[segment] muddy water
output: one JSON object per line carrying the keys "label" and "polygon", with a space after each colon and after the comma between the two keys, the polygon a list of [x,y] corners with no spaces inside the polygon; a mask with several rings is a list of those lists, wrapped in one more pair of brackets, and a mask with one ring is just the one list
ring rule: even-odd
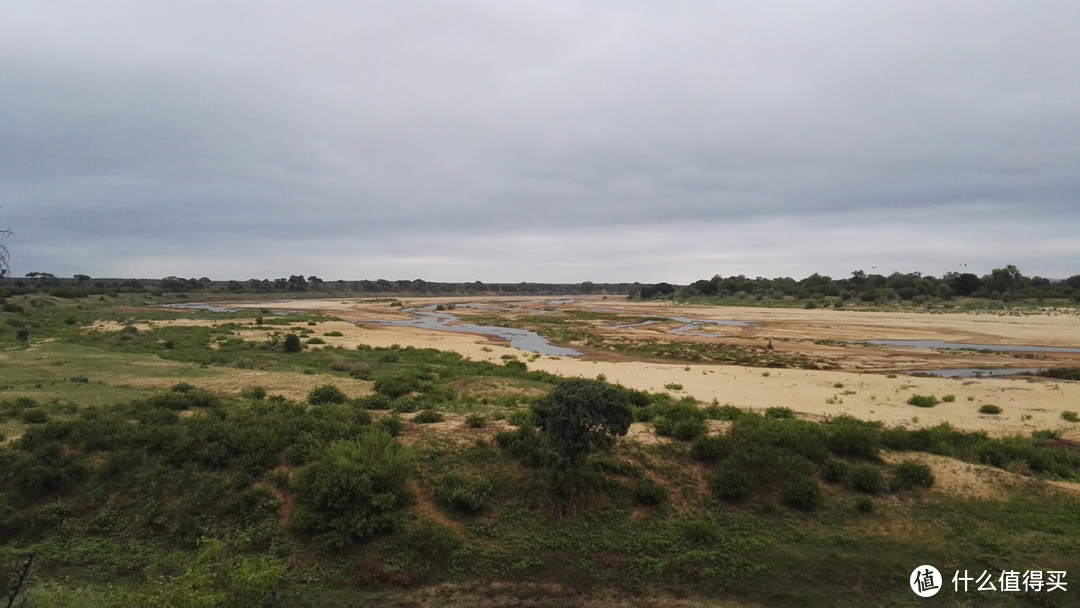
{"label": "muddy water", "polygon": [[534,332],[521,329],[461,323],[459,318],[453,314],[431,310],[404,309],[414,315],[414,319],[403,321],[373,320],[366,321],[383,325],[413,327],[434,330],[476,334],[492,336],[508,341],[512,347],[549,356],[580,356],[581,352],[574,349],[553,345],[545,338]]}

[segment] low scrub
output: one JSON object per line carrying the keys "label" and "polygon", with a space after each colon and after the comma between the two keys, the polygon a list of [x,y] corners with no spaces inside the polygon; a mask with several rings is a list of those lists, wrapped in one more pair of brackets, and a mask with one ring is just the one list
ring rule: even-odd
{"label": "low scrub", "polygon": [[913,395],[906,401],[910,405],[927,408],[933,407],[939,404],[940,402],[934,395]]}

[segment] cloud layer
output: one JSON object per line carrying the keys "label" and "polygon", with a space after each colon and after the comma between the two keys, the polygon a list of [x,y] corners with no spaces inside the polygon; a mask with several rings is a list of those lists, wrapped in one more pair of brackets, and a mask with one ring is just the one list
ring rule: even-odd
{"label": "cloud layer", "polygon": [[814,2],[717,3],[577,2],[510,3],[492,2],[212,2],[12,2],[0,9],[0,226],[10,227],[13,270],[108,276],[207,276],[218,279],[317,274],[326,278],[409,278],[499,281],[689,281],[716,273],[800,277],[817,271],[843,277],[855,269],[943,274],[965,264],[976,273],[1015,263],[1027,274],[1064,277],[1080,271],[1080,5],[1073,3],[956,2],[914,3]]}

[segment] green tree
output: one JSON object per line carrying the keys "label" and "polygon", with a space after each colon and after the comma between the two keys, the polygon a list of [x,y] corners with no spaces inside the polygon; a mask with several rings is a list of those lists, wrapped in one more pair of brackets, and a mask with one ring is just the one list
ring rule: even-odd
{"label": "green tree", "polygon": [[604,382],[596,380],[574,379],[558,385],[549,395],[532,406],[537,425],[541,431],[551,442],[555,455],[552,467],[557,479],[564,479],[565,473],[581,464],[592,450],[611,448],[617,436],[625,436],[633,419],[633,413],[628,399],[625,394]]}
{"label": "green tree", "polygon": [[283,345],[284,351],[288,353],[296,353],[302,350],[303,346],[298,335],[294,333],[290,333],[285,336]]}

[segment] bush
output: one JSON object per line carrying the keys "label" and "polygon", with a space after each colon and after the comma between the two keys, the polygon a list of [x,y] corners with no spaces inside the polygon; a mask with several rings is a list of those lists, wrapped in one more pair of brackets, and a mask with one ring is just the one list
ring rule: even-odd
{"label": "bush", "polygon": [[311,345],[319,345],[326,344],[325,340],[321,338],[317,337],[312,337],[306,340],[306,344]]}
{"label": "bush", "polygon": [[376,393],[362,397],[355,400],[356,405],[365,409],[372,410],[389,410],[392,406],[392,400],[385,395]]}
{"label": "bush", "polygon": [[1080,416],[1074,411],[1063,411],[1061,414],[1061,418],[1066,421],[1073,422],[1080,422]]}
{"label": "bush", "polygon": [[471,414],[465,418],[465,426],[469,428],[485,428],[487,421],[486,417],[480,414]]}
{"label": "bush", "polygon": [[895,466],[890,486],[892,491],[896,491],[908,489],[916,486],[925,487],[932,487],[935,481],[935,478],[931,469],[927,464],[914,460],[905,460]]}
{"label": "bush", "polygon": [[392,414],[381,417],[376,424],[380,427],[384,428],[391,436],[396,437],[401,433],[404,427],[404,424],[400,417],[395,414]]}
{"label": "bush", "polygon": [[648,478],[641,478],[631,488],[631,497],[639,504],[653,506],[661,504],[667,499],[668,491],[665,487]]}
{"label": "bush", "polygon": [[956,396],[952,394],[950,394],[942,397],[942,401],[946,403],[950,403],[955,402],[956,398]]}
{"label": "bush", "polygon": [[842,482],[846,479],[850,469],[850,465],[846,461],[835,458],[830,458],[821,463],[820,468],[822,476],[826,481],[833,483],[838,483]]}
{"label": "bush", "polygon": [[882,431],[879,423],[860,420],[849,415],[840,415],[829,421],[824,427],[828,448],[832,453],[842,456],[849,456],[866,459],[876,459],[882,442]]}
{"label": "bush", "polygon": [[294,477],[296,507],[293,524],[298,531],[323,535],[332,546],[341,548],[393,526],[397,517],[396,512],[410,501],[407,483],[412,463],[403,448],[384,429],[368,428],[354,441],[334,441],[319,458],[296,470]]}
{"label": "bush", "polygon": [[868,494],[874,494],[878,493],[884,489],[884,480],[880,470],[877,466],[867,464],[865,465],[858,465],[851,468],[848,475],[848,480],[852,488],[861,492]]}
{"label": "bush", "polygon": [[398,398],[420,390],[421,386],[420,380],[416,376],[403,374],[377,379],[374,384],[374,390],[378,393],[385,395],[393,400]]}
{"label": "bush", "polygon": [[980,413],[994,415],[1001,414],[1003,410],[999,406],[991,404],[985,404],[980,407],[979,410]]}
{"label": "bush", "polygon": [[822,504],[822,495],[820,487],[813,477],[799,476],[782,480],[780,488],[782,502],[791,507],[806,511],[813,511]]}
{"label": "bush", "polygon": [[337,386],[330,384],[326,384],[314,388],[309,393],[307,397],[307,402],[313,405],[322,405],[332,403],[337,404],[341,404],[346,402],[348,398]]}
{"label": "bush", "polygon": [[451,472],[444,475],[435,486],[434,495],[437,502],[446,508],[473,514],[483,511],[487,506],[488,498],[492,490],[492,485],[488,482],[468,478],[457,472]]}
{"label": "bush", "polygon": [[669,383],[664,386],[665,389],[679,391],[683,390],[683,385],[678,383]]}
{"label": "bush", "polygon": [[283,350],[287,353],[298,353],[304,348],[298,335],[294,333],[290,333],[285,336],[283,343]]}
{"label": "bush", "polygon": [[326,332],[322,335],[329,337],[339,337],[343,336],[343,333],[335,330],[335,331]]}
{"label": "bush", "polygon": [[525,410],[518,410],[514,411],[508,416],[507,421],[510,425],[517,427],[536,427],[536,419],[532,411],[527,409]]}
{"label": "bush", "polygon": [[791,408],[785,407],[770,407],[765,410],[765,417],[777,419],[795,419],[795,412]]}
{"label": "bush", "polygon": [[729,461],[720,465],[709,478],[709,487],[715,496],[721,499],[731,501],[737,501],[749,496],[754,482],[753,476],[745,469]]}
{"label": "bush", "polygon": [[241,396],[247,399],[260,401],[266,398],[267,394],[267,390],[261,386],[253,386],[242,389]]}
{"label": "bush", "polygon": [[29,424],[40,424],[48,422],[49,418],[48,414],[40,408],[30,408],[22,411],[19,418],[22,423]]}
{"label": "bush", "polygon": [[348,370],[350,376],[365,380],[370,378],[372,371],[371,367],[365,363],[357,363]]}
{"label": "bush", "polygon": [[912,397],[908,399],[907,404],[927,408],[936,406],[939,402],[935,396],[931,395],[927,396],[921,395],[912,395]]}
{"label": "bush", "polygon": [[732,443],[729,437],[725,436],[717,436],[703,435],[695,439],[691,447],[691,457],[698,461],[711,462],[717,462],[728,456],[731,452],[732,448]]}
{"label": "bush", "polygon": [[435,423],[444,421],[444,416],[436,410],[430,409],[424,409],[413,417],[412,421],[418,423]]}

